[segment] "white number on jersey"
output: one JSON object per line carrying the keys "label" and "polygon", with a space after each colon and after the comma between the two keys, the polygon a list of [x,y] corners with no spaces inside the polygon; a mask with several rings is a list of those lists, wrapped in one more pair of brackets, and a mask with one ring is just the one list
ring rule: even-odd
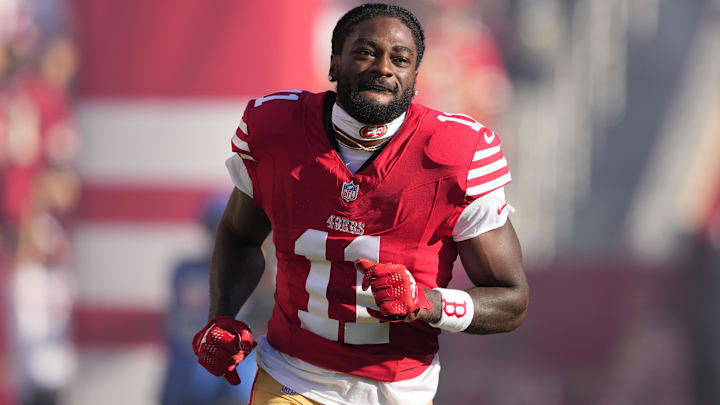
{"label": "white number on jersey", "polygon": [[[309,295],[308,306],[308,311],[298,311],[301,327],[327,339],[338,341],[340,322],[329,317],[327,291],[330,280],[331,264],[326,258],[326,252],[327,232],[310,229],[302,234],[295,242],[295,254],[306,257],[310,262],[310,269],[305,287]],[[389,342],[389,323],[379,321],[368,313],[367,308],[378,310],[370,290],[362,291],[361,287],[363,275],[357,271],[355,286],[356,295],[355,322],[344,322],[344,343],[351,344],[381,344]],[[380,236],[362,235],[352,240],[344,250],[344,260],[351,262],[362,257],[375,262],[379,262]]]}
{"label": "white number on jersey", "polygon": [[[285,90],[280,92],[275,93],[261,97],[255,100],[254,107],[258,107],[262,105],[265,101],[280,100],[291,100],[293,101],[298,100],[298,93],[302,93],[302,90]],[[292,93],[290,94],[282,94],[284,93]]]}
{"label": "white number on jersey", "polygon": [[[454,122],[468,126],[474,130],[474,131],[479,132],[484,126],[471,117],[465,114],[455,113],[445,113],[437,116],[437,119],[443,122],[447,122],[449,121]],[[462,117],[464,118],[457,118]]]}

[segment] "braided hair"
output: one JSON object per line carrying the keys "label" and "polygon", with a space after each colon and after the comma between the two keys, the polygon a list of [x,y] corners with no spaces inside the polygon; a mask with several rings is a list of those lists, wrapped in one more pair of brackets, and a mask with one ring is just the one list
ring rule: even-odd
{"label": "braided hair", "polygon": [[425,51],[424,33],[421,25],[417,18],[409,11],[399,6],[380,3],[367,3],[354,8],[347,12],[337,23],[333,31],[332,38],[332,54],[339,55],[342,51],[343,45],[346,39],[353,31],[358,23],[377,17],[390,17],[399,19],[405,25],[409,28],[413,35],[418,54],[417,59],[418,67]]}

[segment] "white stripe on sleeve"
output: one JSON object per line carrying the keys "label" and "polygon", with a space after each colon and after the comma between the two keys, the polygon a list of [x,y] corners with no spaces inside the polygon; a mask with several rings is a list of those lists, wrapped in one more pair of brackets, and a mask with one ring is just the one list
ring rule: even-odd
{"label": "white stripe on sleeve", "polygon": [[478,151],[476,151],[474,155],[473,160],[474,161],[480,160],[489,157],[501,151],[500,146],[496,146],[494,147],[493,147]]}
{"label": "white stripe on sleeve", "polygon": [[251,152],[250,148],[248,143],[240,139],[237,135],[233,135],[232,140],[233,145],[239,149],[243,150],[247,152]]}
{"label": "white stripe on sleeve", "polygon": [[466,194],[467,196],[478,195],[490,191],[505,185],[511,181],[511,177],[510,173],[507,173],[502,176],[496,179],[490,181],[467,189]]}
{"label": "white stripe on sleeve", "polygon": [[241,119],[241,120],[238,126],[241,131],[246,134],[248,134],[248,130],[247,125],[244,120],[245,119]]}
{"label": "white stripe on sleeve", "polygon": [[501,159],[481,167],[473,169],[468,172],[468,180],[469,180],[489,174],[507,166],[507,162],[505,158]]}

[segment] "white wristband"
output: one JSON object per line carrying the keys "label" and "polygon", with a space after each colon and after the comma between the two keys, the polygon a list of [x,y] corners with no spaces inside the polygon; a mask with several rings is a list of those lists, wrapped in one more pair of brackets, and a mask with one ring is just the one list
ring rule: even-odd
{"label": "white wristband", "polygon": [[463,331],[468,328],[472,321],[474,313],[474,306],[471,296],[466,292],[461,290],[453,289],[434,288],[434,290],[440,292],[442,300],[441,309],[441,317],[439,321],[435,323],[429,323],[430,326],[454,332],[458,332]]}

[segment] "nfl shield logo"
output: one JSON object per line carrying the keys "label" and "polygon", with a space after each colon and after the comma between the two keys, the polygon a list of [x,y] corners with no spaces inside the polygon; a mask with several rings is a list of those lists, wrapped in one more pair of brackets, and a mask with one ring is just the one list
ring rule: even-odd
{"label": "nfl shield logo", "polygon": [[343,182],[341,193],[341,198],[347,202],[352,202],[357,198],[359,189],[359,185],[353,183],[352,179],[350,182]]}

